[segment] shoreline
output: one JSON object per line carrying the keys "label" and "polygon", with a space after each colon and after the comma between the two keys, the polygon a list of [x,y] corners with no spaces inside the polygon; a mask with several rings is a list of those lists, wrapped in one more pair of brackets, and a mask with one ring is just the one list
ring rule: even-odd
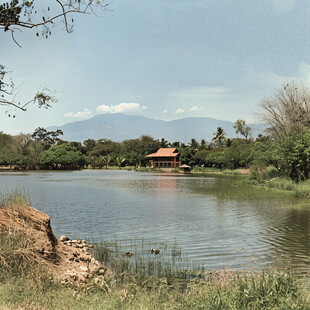
{"label": "shoreline", "polygon": [[245,168],[235,169],[235,170],[215,168],[195,168],[189,173],[183,173],[176,169],[147,168],[143,167],[135,169],[132,166],[119,168],[114,166],[107,169],[91,168],[68,170],[42,170],[44,169],[36,170],[0,170],[0,175],[13,174],[23,173],[22,174],[35,172],[39,173],[44,172],[64,172],[87,171],[125,171],[147,173],[161,173],[169,175],[169,174],[183,176],[215,176],[240,177],[240,181],[235,182],[234,186],[247,186],[260,187],[270,191],[277,191],[291,195],[297,199],[310,199],[310,180],[302,181],[304,182],[297,183],[284,177],[269,177],[262,174],[255,178],[251,176],[250,170]]}
{"label": "shoreline", "polygon": [[[178,261],[182,261],[181,254],[177,251],[173,261],[167,260],[162,251],[157,255],[150,251],[144,267],[140,258],[133,253],[119,253],[119,248],[115,244],[115,249],[105,242],[98,244],[94,252],[95,260],[101,262],[99,271],[87,276],[88,263],[80,258],[87,246],[86,242],[75,240],[70,241],[63,237],[57,240],[59,249],[70,251],[78,272],[66,272],[67,276],[63,281],[45,268],[52,262],[46,255],[52,255],[47,246],[41,249],[41,240],[45,238],[55,244],[49,218],[46,214],[25,205],[20,197],[9,197],[0,208],[0,218],[3,222],[0,237],[1,256],[0,265],[1,269],[4,273],[0,276],[0,306],[11,309],[42,309],[147,309],[226,309],[231,308],[243,310],[248,309],[268,309],[293,307],[301,310],[310,308],[310,294],[292,275],[284,271],[280,272],[268,269],[264,271],[252,270],[248,271],[234,272],[227,269],[208,271],[198,269],[190,272],[180,265],[179,269],[175,269]],[[108,269],[102,266],[106,266],[105,261],[114,268]],[[11,247],[7,248],[7,241],[11,242]],[[71,267],[69,256],[69,262],[63,261]],[[33,246],[33,242],[38,243],[39,246]],[[42,255],[42,259],[37,259],[38,255]],[[29,232],[32,238],[26,237]],[[11,232],[6,233],[5,227]],[[75,255],[79,250],[81,255]],[[53,259],[57,259],[57,254]]]}

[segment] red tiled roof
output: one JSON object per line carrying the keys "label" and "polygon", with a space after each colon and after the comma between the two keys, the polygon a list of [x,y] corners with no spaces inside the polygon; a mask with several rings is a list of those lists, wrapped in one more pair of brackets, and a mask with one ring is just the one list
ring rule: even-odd
{"label": "red tiled roof", "polygon": [[180,153],[178,153],[176,148],[160,148],[156,153],[150,154],[145,157],[175,157]]}

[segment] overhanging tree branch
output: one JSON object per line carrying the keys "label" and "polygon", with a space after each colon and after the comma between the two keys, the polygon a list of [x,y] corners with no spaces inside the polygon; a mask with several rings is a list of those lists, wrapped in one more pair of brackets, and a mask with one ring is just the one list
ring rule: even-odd
{"label": "overhanging tree branch", "polygon": [[30,29],[43,27],[42,35],[47,37],[51,34],[50,32],[53,27],[56,20],[61,20],[65,25],[65,29],[68,33],[72,32],[74,22],[73,18],[69,21],[68,16],[74,14],[96,14],[96,10],[107,10],[109,3],[105,0],[49,0],[44,3],[44,7],[47,8],[47,12],[43,9],[39,15],[38,1],[13,0],[11,1],[6,1],[4,4],[0,5],[0,30],[11,31],[13,40],[18,44],[14,38],[14,30],[21,28],[26,28]]}
{"label": "overhanging tree branch", "polygon": [[[73,25],[74,21],[73,17],[69,20],[69,16],[75,14],[95,14],[95,10],[107,10],[109,0],[46,0],[42,1],[30,0],[8,0],[0,5],[0,31],[10,32],[13,40],[20,48],[21,46],[14,37],[15,30],[38,28],[36,35],[48,38],[51,34],[51,30],[55,25],[56,21],[62,21],[65,25],[65,30],[69,33],[73,31]],[[46,89],[38,93],[30,100],[23,104],[15,101],[17,89],[12,80],[8,78],[8,72],[4,66],[0,64],[0,106],[4,106],[10,108],[18,109],[22,111],[26,111],[26,106],[31,103],[34,103],[41,107],[47,108],[51,106],[50,104],[57,101],[50,90]],[[43,29],[40,35],[39,29]]]}

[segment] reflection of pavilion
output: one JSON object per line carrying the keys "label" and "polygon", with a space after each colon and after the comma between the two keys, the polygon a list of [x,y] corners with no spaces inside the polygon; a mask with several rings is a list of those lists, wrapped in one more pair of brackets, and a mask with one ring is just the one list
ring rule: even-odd
{"label": "reflection of pavilion", "polygon": [[152,167],[161,168],[177,168],[180,164],[180,154],[177,150],[176,148],[161,148],[155,153],[147,155],[148,158],[150,158],[150,162],[152,165]]}
{"label": "reflection of pavilion", "polygon": [[156,179],[156,189],[161,190],[169,190],[169,192],[175,194],[177,186],[176,178],[160,178],[160,177]]}
{"label": "reflection of pavilion", "polygon": [[178,211],[178,206],[177,202],[178,198],[177,191],[177,179],[174,177],[168,177],[158,176],[154,182],[153,186],[154,186],[155,193],[157,202],[157,208],[156,208],[158,212],[157,216],[161,219],[161,222],[165,223],[171,227],[175,227],[177,221]]}

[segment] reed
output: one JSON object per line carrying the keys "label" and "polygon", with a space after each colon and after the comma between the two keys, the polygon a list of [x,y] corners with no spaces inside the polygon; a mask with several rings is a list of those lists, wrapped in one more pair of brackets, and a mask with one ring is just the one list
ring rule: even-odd
{"label": "reed", "polygon": [[[20,249],[27,249],[28,245],[23,242],[23,237],[15,235],[0,235],[0,251],[6,251],[6,263],[1,259],[1,268],[6,270],[6,276],[0,280],[0,308],[7,309],[124,309],[130,310],[135,309],[235,309],[241,310],[250,309],[296,309],[301,310],[310,309],[310,294],[290,274],[272,271],[259,272],[249,271],[238,273],[228,270],[223,270],[207,272],[202,269],[189,273],[182,259],[182,251],[177,244],[168,245],[160,244],[160,252],[157,256],[151,252],[148,259],[142,259],[149,253],[143,253],[143,249],[150,251],[149,244],[144,243],[138,248],[136,243],[102,242],[95,250],[96,257],[116,268],[111,275],[106,277],[100,282],[90,279],[86,286],[62,286],[58,280],[45,273],[39,272],[40,266],[33,265],[32,261],[24,260],[22,267],[32,271],[27,273],[17,271],[11,266],[18,265],[22,258],[9,254]],[[129,244],[133,245],[134,255],[130,256],[122,255],[124,246],[128,249]]]}
{"label": "reed", "polygon": [[[137,285],[142,286],[147,283],[148,287],[157,284],[156,278],[170,285],[177,283],[179,284],[183,281],[187,282],[187,278],[197,276],[201,271],[197,269],[197,265],[191,264],[187,258],[182,255],[181,247],[176,242],[172,244],[167,243],[157,244],[146,243],[142,240],[137,242],[132,240],[120,241],[115,240],[113,241],[107,241],[97,244],[94,253],[95,258],[107,267],[115,271],[115,279],[118,284],[122,285],[129,282],[134,277]],[[156,255],[155,251],[160,251]]]}
{"label": "reed", "polygon": [[14,190],[9,192],[3,193],[0,192],[0,207],[4,207],[13,209],[17,210],[17,211],[22,209],[25,205],[32,206],[32,203],[29,195],[24,192],[22,192],[18,190]]}

